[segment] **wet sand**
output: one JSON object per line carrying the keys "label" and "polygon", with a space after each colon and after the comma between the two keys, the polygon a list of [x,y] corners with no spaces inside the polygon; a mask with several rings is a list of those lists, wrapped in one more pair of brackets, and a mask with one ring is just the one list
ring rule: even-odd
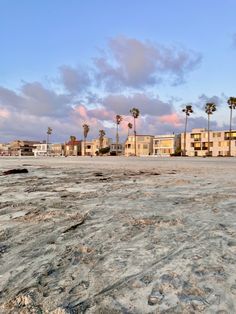
{"label": "wet sand", "polygon": [[236,158],[163,158],[70,157],[64,158],[0,158],[0,171],[16,168],[27,168],[30,173],[0,176],[0,313],[51,313],[55,314],[70,313],[202,313],[236,313],[236,175]]}

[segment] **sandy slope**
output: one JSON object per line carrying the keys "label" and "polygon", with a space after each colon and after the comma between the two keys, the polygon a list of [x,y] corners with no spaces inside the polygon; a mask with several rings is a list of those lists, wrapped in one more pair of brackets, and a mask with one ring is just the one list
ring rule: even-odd
{"label": "sandy slope", "polygon": [[28,174],[0,176],[0,313],[148,313],[236,313],[236,196],[235,192],[236,180],[236,159],[170,158],[105,158],[101,157],[81,158],[46,158],[38,159],[30,158],[0,159],[0,171],[22,166],[29,170]]}

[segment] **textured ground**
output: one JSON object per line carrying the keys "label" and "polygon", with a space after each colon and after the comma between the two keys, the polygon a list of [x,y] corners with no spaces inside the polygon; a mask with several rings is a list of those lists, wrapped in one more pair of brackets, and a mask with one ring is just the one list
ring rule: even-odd
{"label": "textured ground", "polygon": [[236,180],[236,158],[230,158],[115,158],[96,157],[92,158],[50,158],[0,159],[0,171],[16,168],[27,168],[30,173],[0,176],[0,313],[51,313],[56,314],[71,313],[100,313],[104,314],[121,313],[236,313],[236,196],[235,192]]}

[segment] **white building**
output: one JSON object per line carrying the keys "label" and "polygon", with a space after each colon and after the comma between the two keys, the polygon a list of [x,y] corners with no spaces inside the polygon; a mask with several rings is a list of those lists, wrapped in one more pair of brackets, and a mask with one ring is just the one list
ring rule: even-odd
{"label": "white building", "polygon": [[34,155],[35,157],[42,156],[46,156],[50,153],[51,149],[51,144],[41,143],[39,144],[35,144],[33,150]]}

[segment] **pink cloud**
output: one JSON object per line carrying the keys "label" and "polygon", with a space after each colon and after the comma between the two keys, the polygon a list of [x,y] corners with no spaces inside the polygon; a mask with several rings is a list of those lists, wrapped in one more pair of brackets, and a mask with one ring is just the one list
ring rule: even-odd
{"label": "pink cloud", "polygon": [[2,108],[4,109],[0,109],[0,118],[8,118],[10,115],[10,111],[7,111],[9,110]]}
{"label": "pink cloud", "polygon": [[172,124],[177,127],[182,125],[180,117],[176,114],[178,113],[173,113],[171,114],[162,116],[159,118],[160,122],[170,124]]}
{"label": "pink cloud", "polygon": [[88,118],[87,109],[82,105],[78,105],[80,106],[75,107],[74,111],[75,109],[75,113],[76,111],[80,116],[82,118],[86,119]]}

